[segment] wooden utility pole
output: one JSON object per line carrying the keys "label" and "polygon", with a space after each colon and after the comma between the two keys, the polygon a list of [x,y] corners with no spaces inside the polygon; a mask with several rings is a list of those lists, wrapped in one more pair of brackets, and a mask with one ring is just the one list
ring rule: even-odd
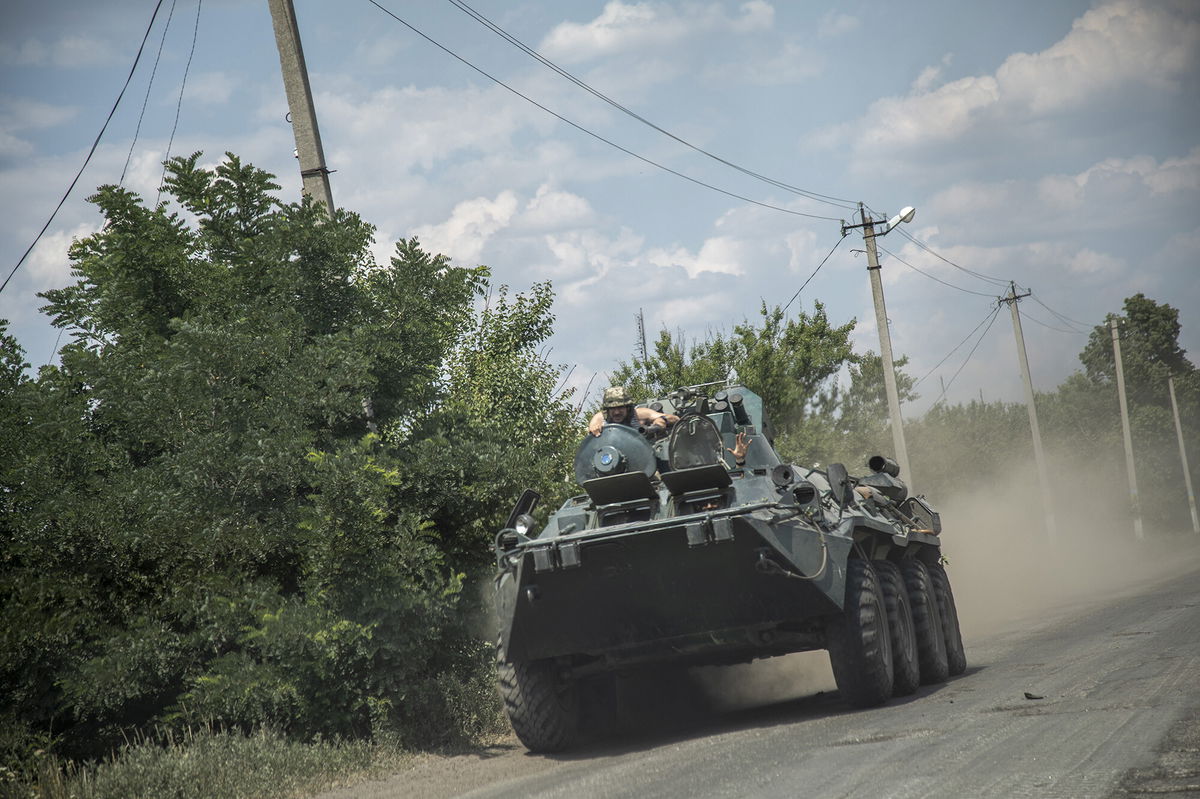
{"label": "wooden utility pole", "polygon": [[1014,283],[1010,282],[1010,294],[1000,300],[1010,306],[1020,366],[1025,388],[1027,409],[1030,423],[1035,457],[1043,506],[1045,525],[1048,538],[1052,542],[1057,535],[1052,493],[1050,489],[1047,469],[1043,451],[1035,402],[1035,398],[1018,307],[1018,300],[1029,295],[1029,291],[1021,295],[1017,295]]}
{"label": "wooden utility pole", "polygon": [[303,183],[303,193],[324,204],[331,213],[334,207],[320,136],[292,0],[268,0],[275,33]]}
{"label": "wooden utility pole", "polygon": [[1114,354],[1114,358],[1121,418],[1131,506],[1133,517],[1135,537],[1139,540],[1144,539],[1144,534],[1133,454],[1131,433],[1123,372],[1117,319],[1113,318],[1110,323]]}
{"label": "wooden utility pole", "polygon": [[1200,517],[1198,517],[1197,509],[1181,424],[1174,389],[1173,377],[1168,377],[1169,392],[1185,482],[1192,524],[1194,533],[1200,534]]}

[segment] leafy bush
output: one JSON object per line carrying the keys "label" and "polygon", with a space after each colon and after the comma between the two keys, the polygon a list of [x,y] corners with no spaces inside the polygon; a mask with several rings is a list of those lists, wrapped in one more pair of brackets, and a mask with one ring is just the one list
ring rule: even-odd
{"label": "leafy bush", "polygon": [[458,740],[494,725],[495,702],[482,694],[492,666],[474,620],[476,583],[489,561],[491,537],[520,488],[560,491],[575,433],[568,397],[554,395],[561,371],[536,354],[552,327],[552,294],[544,284],[510,298],[506,288],[491,289],[486,268],[460,268],[403,240],[386,266],[371,257],[372,228],[350,212],[275,201],[271,176],[230,156],[214,169],[199,168],[197,155],[171,161],[168,188],[186,214],[144,206],[132,192],[106,185],[92,199],[107,219],[104,228],[71,247],[76,284],[46,293],[48,314],[72,335],[58,365],[29,376],[20,350],[0,325],[0,594],[0,707],[10,708],[17,735],[6,746],[10,766],[48,743],[67,757],[103,756],[133,731],[212,724],[222,729],[272,729],[297,738],[376,735],[417,745]]}

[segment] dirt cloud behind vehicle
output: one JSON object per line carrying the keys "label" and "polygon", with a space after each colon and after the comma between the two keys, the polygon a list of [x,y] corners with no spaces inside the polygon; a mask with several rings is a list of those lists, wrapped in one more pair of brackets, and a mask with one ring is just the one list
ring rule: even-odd
{"label": "dirt cloud behind vehicle", "polygon": [[[1048,543],[1032,456],[996,465],[972,487],[929,496],[943,517],[943,554],[948,561],[968,656],[972,640],[1012,630],[1035,613],[1048,622],[1079,603],[1120,596],[1123,590],[1149,577],[1173,575],[1184,571],[1200,551],[1200,537],[1187,528],[1168,531],[1147,528],[1144,540],[1134,538],[1123,462],[1090,463],[1068,449],[1050,451],[1052,493],[1055,501],[1057,537]],[[744,665],[693,669],[694,680],[715,709],[729,710],[788,700],[822,691],[836,691],[825,652],[805,652]],[[1186,508],[1187,498],[1182,484],[1174,498]],[[928,490],[917,482],[916,493]]]}

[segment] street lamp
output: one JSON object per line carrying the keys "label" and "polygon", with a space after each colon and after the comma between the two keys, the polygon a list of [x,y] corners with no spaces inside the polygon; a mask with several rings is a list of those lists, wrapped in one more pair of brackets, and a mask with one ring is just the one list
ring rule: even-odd
{"label": "street lamp", "polygon": [[915,217],[915,208],[908,206],[886,222],[879,221],[885,228],[877,233],[874,226],[878,223],[868,215],[861,201],[859,207],[862,224],[842,224],[842,232],[844,236],[852,228],[862,228],[868,260],[868,267],[880,340],[882,362],[896,459],[911,489],[914,482],[904,437],[891,343],[875,239],[881,235],[885,235],[900,224],[909,222]]}

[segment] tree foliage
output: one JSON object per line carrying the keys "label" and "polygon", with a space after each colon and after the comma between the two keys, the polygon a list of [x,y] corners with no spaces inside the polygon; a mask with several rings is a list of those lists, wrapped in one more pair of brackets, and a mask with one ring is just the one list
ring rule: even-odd
{"label": "tree foliage", "polygon": [[469,617],[493,533],[520,487],[559,491],[574,434],[568,397],[555,393],[561,371],[538,353],[553,323],[549,285],[510,297],[505,288],[492,289],[486,268],[457,268],[411,241],[400,241],[387,265],[371,256],[372,228],[352,213],[306,203],[280,204],[272,177],[231,155],[212,170],[199,167],[199,154],[171,161],[167,188],[182,210],[146,206],[130,191],[105,185],[91,198],[105,218],[104,229],[71,247],[75,284],[44,294],[53,323],[72,333],[59,365],[29,377],[19,347],[0,329],[0,547],[0,704],[28,735],[52,734],[67,753],[100,752],[132,728],[203,721],[246,728],[267,724],[299,736],[389,733],[428,744],[487,722],[488,645],[472,634]]}

